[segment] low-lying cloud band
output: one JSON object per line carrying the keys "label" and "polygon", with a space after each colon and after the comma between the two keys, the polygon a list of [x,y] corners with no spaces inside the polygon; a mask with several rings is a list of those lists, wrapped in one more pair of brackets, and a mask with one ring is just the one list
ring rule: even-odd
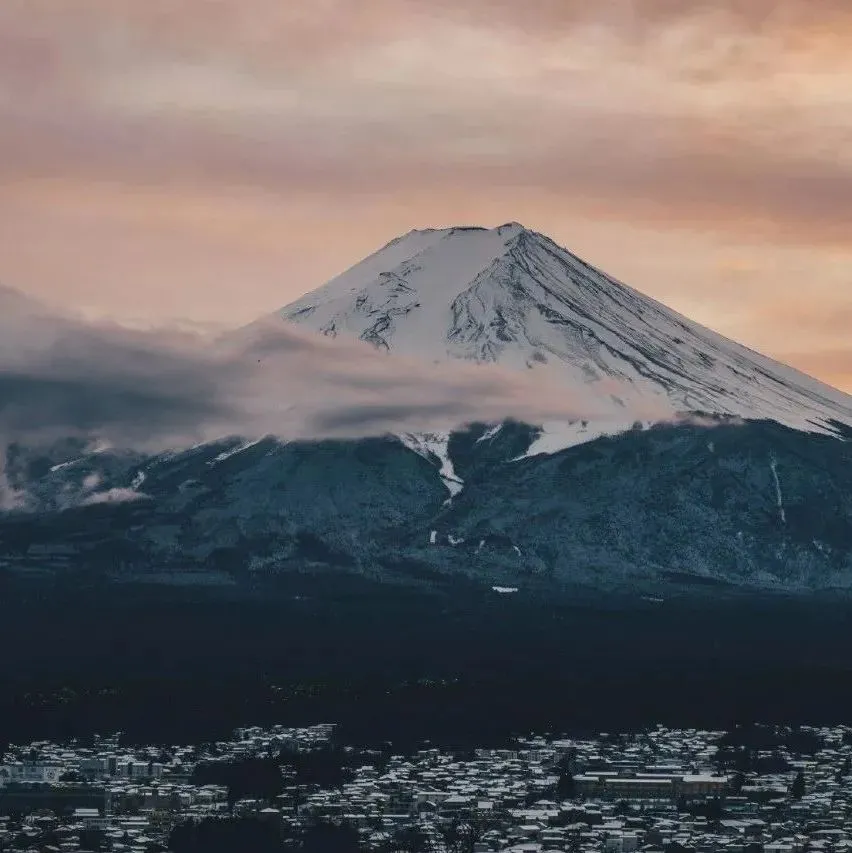
{"label": "low-lying cloud band", "polygon": [[[141,332],[58,317],[31,305],[22,311],[20,300],[0,291],[0,438],[29,444],[72,436],[145,451],[169,449],[234,435],[255,438],[270,435],[286,440],[358,437],[410,431],[448,429],[475,421],[499,421],[509,417],[534,422],[561,420],[624,420],[625,410],[592,386],[568,386],[543,373],[533,376],[492,366],[468,364],[434,365],[383,354],[358,341],[331,340],[270,319],[223,339],[155,331]],[[664,418],[670,411],[636,403],[636,419]]]}

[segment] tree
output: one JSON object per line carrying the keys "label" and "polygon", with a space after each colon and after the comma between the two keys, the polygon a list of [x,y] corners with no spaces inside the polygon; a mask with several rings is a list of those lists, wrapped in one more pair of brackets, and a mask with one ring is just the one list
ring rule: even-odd
{"label": "tree", "polygon": [[632,813],[632,809],[630,803],[626,800],[621,800],[617,802],[614,808],[615,814],[619,816],[630,816]]}
{"label": "tree", "polygon": [[561,801],[574,799],[576,796],[576,783],[573,774],[567,770],[563,770],[560,774],[559,778],[557,782],[555,792],[557,800]]}
{"label": "tree", "polygon": [[803,798],[806,790],[806,785],[803,771],[799,770],[790,788],[790,794],[793,799],[800,800]]}
{"label": "tree", "polygon": [[332,823],[321,822],[306,830],[303,839],[302,853],[359,853],[360,847],[358,832],[353,826],[346,824],[337,825]]}
{"label": "tree", "polygon": [[190,822],[179,825],[172,832],[169,839],[168,849],[174,853],[244,853],[249,850],[253,853],[280,853],[282,846],[279,830],[272,824],[254,819],[207,819],[198,823]]}
{"label": "tree", "polygon": [[359,762],[358,756],[338,747],[329,747],[305,752],[296,750],[284,749],[279,753],[278,762],[292,769],[296,784],[303,785],[316,785],[323,788],[340,788],[350,774],[350,764]]}
{"label": "tree", "polygon": [[721,801],[718,797],[715,797],[703,803],[697,813],[704,816],[711,821],[719,821],[724,817],[724,812]]}
{"label": "tree", "polygon": [[108,849],[107,838],[106,834],[101,830],[88,829],[90,830],[83,830],[78,833],[78,840],[81,849],[92,851],[104,851]]}
{"label": "tree", "polygon": [[149,824],[155,831],[165,833],[169,832],[174,828],[176,821],[174,814],[164,810],[153,810],[149,816]]}
{"label": "tree", "polygon": [[473,853],[476,845],[489,830],[498,826],[499,822],[492,818],[473,818],[466,821],[455,821],[442,828],[441,834],[448,853]]}
{"label": "tree", "polygon": [[83,777],[81,773],[76,770],[71,770],[62,773],[59,778],[59,782],[79,782],[83,781]]}
{"label": "tree", "polygon": [[432,847],[429,838],[420,826],[410,826],[402,829],[394,834],[392,841],[393,845],[392,849],[400,853],[428,853]]}
{"label": "tree", "polygon": [[733,776],[729,785],[730,793],[734,795],[740,795],[745,784],[746,780],[745,774],[741,771],[737,771]]}
{"label": "tree", "polygon": [[198,763],[193,774],[193,784],[200,785],[213,784],[227,786],[230,804],[246,798],[265,800],[270,800],[281,794],[284,789],[283,777],[277,760],[268,758],[251,758],[243,760],[226,762],[220,761]]}

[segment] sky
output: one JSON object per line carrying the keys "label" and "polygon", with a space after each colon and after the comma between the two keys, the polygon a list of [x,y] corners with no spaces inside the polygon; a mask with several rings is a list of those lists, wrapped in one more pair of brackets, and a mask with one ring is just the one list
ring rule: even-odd
{"label": "sky", "polygon": [[730,336],[852,392],[852,42],[852,3],[846,0],[372,0],[73,0],[2,0],[0,15],[0,284],[88,316],[137,325],[234,326],[281,307],[410,228],[520,221],[651,296]]}

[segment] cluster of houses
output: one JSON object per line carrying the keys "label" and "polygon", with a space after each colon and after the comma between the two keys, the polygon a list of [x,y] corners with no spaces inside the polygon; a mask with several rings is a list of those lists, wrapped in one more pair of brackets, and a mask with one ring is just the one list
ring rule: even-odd
{"label": "cluster of houses", "polygon": [[419,833],[421,849],[450,853],[462,835],[470,853],[779,853],[852,853],[852,731],[843,727],[806,729],[812,748],[799,753],[780,740],[770,748],[720,751],[721,732],[659,728],[636,735],[579,739],[531,737],[504,749],[480,749],[462,755],[431,747],[406,756],[388,754],[353,768],[339,788],[285,785],[272,799],[234,799],[223,786],[192,784],[193,770],[198,761],[233,761],[278,754],[281,748],[307,752],[328,746],[335,734],[332,724],[306,728],[240,729],[232,741],[203,746],[123,750],[117,737],[86,746],[39,743],[13,749],[0,766],[0,850],[85,851],[85,831],[97,830],[116,853],[149,853],[166,848],[169,830],[181,821],[241,816],[274,823],[285,838],[302,828],[320,823],[345,824],[357,830],[364,850],[399,850],[404,833]]}
{"label": "cluster of houses", "polygon": [[237,760],[285,748],[309,751],[327,744],[334,731],[334,725],[319,725],[305,728],[239,729],[232,740],[200,746],[122,748],[120,735],[95,739],[93,744],[37,742],[24,746],[12,746],[0,763],[0,851],[86,851],[86,836],[95,831],[114,853],[149,853],[165,849],[170,831],[179,821],[228,816],[231,812],[227,788],[215,785],[198,786],[191,782],[197,762],[215,758],[219,760]]}

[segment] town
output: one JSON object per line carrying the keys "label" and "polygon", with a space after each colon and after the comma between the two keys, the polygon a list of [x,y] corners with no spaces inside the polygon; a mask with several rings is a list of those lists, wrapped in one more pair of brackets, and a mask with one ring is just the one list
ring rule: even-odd
{"label": "town", "polygon": [[430,744],[408,755],[396,754],[391,744],[371,749],[343,744],[333,723],[303,727],[243,728],[231,740],[190,746],[123,746],[120,735],[66,743],[39,742],[10,746],[0,765],[0,851],[111,851],[127,853],[294,850],[465,853],[547,853],[844,853],[852,848],[852,728],[786,728],[751,726],[720,732],[654,728],[638,734],[585,737],[529,736],[501,748],[445,749]]}

